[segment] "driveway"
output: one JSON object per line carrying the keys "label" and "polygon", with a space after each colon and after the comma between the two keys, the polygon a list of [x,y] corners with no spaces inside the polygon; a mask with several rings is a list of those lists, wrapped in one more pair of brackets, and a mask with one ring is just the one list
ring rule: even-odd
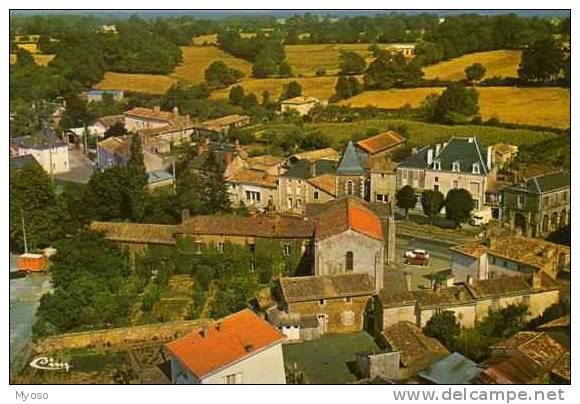
{"label": "driveway", "polygon": [[86,184],[89,180],[94,169],[94,165],[92,161],[82,153],[82,151],[74,147],[69,149],[69,158],[70,172],[55,175],[55,179]]}

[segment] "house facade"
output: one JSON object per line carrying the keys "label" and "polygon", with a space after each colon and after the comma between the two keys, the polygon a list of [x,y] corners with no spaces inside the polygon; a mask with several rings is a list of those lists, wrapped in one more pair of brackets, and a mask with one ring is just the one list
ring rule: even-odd
{"label": "house facade", "polygon": [[15,156],[20,156],[31,155],[42,167],[47,174],[54,175],[68,172],[70,171],[68,146],[59,138],[54,133],[50,128],[46,127],[40,131],[32,135],[19,138],[11,138],[10,143],[11,153]]}
{"label": "house facade", "polygon": [[256,209],[262,211],[275,211],[278,207],[278,178],[263,171],[242,168],[230,172],[226,178],[228,186],[228,194],[233,207],[244,206],[251,209]]}
{"label": "house facade", "polygon": [[570,190],[571,178],[569,173],[563,172],[554,172],[533,177],[522,183],[504,188],[502,194],[504,219],[515,229],[519,230],[524,235],[530,237],[544,237],[552,232],[570,224],[570,203],[571,195]]}
{"label": "house facade", "polygon": [[179,114],[179,110],[175,108],[170,112],[161,110],[159,106],[155,106],[153,109],[137,107],[123,113],[125,117],[125,127],[130,132],[136,132],[148,129],[158,129],[174,125],[184,125],[190,123],[189,115],[183,116]]}
{"label": "house facade", "polygon": [[281,101],[281,113],[283,114],[291,111],[295,111],[300,116],[308,115],[309,112],[319,104],[321,104],[319,100],[313,97],[301,96]]}
{"label": "house facade", "polygon": [[167,350],[171,357],[171,380],[175,384],[286,384],[282,348],[285,336],[251,310],[245,309],[199,329],[166,345]]}
{"label": "house facade", "polygon": [[496,171],[493,165],[493,155],[492,148],[483,149],[474,137],[468,138],[452,138],[447,142],[433,146],[426,146],[416,152],[399,164],[397,168],[397,190],[409,184],[415,189],[418,195],[424,190],[437,190],[446,195],[451,189],[465,189],[471,193],[474,204],[474,210],[485,210],[485,196],[488,185],[496,180]]}
{"label": "house facade", "polygon": [[310,318],[315,318],[319,336],[328,333],[344,333],[359,332],[363,329],[365,313],[368,303],[376,292],[373,280],[366,274],[354,273],[346,274],[292,277],[282,277],[279,281],[279,294],[278,309],[292,316],[305,319]]}

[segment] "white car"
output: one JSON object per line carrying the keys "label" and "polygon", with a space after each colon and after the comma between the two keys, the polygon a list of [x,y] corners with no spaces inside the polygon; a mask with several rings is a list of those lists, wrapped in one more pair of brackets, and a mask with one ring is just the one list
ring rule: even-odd
{"label": "white car", "polygon": [[427,251],[422,249],[414,249],[410,251],[406,251],[404,255],[405,258],[418,258],[429,259],[429,255]]}
{"label": "white car", "polygon": [[473,226],[480,226],[488,223],[491,219],[491,211],[481,211],[477,212],[473,212],[469,220],[469,224]]}

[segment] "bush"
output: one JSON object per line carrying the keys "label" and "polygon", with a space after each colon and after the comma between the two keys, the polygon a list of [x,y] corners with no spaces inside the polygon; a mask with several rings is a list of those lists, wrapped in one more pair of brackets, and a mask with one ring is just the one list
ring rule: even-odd
{"label": "bush", "polygon": [[323,68],[317,68],[315,72],[315,76],[318,77],[325,76],[326,74],[326,70]]}

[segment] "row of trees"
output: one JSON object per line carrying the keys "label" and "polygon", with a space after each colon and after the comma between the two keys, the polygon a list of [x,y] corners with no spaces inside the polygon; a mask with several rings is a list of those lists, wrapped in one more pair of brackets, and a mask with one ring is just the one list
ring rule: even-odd
{"label": "row of trees", "polygon": [[[451,189],[445,197],[439,190],[424,190],[421,194],[420,200],[423,212],[430,220],[432,224],[435,218],[445,206],[445,213],[447,218],[455,223],[456,227],[468,220],[474,207],[474,202],[471,194],[466,189]],[[396,206],[405,211],[405,217],[410,209],[414,209],[419,199],[415,191],[409,184],[396,191]]]}

